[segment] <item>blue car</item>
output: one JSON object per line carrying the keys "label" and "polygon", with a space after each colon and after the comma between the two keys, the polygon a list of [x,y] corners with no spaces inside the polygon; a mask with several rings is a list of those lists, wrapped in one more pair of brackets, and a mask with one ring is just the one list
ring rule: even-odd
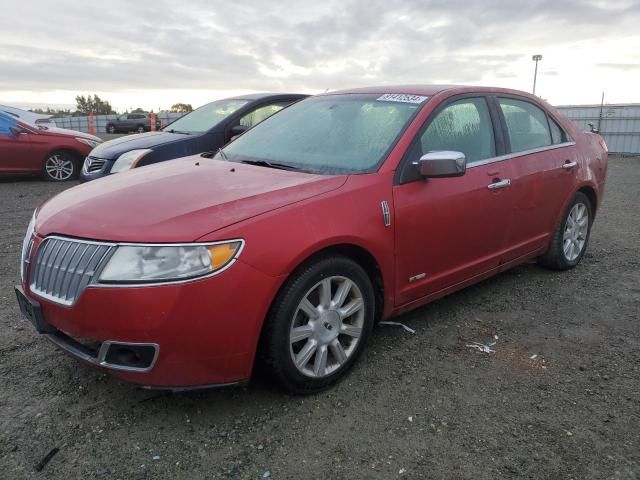
{"label": "blue car", "polygon": [[176,120],[159,131],[126,136],[102,143],[91,151],[85,159],[81,174],[81,181],[89,181],[112,174],[143,166],[199,153],[215,151],[226,144],[238,135],[292,103],[308,97],[302,94],[269,94],[252,94],[220,100],[207,104]]}

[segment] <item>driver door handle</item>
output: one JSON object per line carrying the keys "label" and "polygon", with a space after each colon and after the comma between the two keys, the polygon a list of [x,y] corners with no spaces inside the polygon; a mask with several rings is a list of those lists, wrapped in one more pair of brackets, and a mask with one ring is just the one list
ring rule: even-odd
{"label": "driver door handle", "polygon": [[574,162],[567,162],[562,165],[562,168],[567,170],[575,168],[577,166],[577,162],[573,161]]}
{"label": "driver door handle", "polygon": [[505,179],[489,184],[487,187],[488,189],[493,190],[501,189],[507,187],[511,184],[511,180],[509,179]]}

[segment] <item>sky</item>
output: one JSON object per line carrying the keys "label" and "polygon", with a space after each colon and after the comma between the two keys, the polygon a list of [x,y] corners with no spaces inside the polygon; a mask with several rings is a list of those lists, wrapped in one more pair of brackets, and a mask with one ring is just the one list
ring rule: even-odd
{"label": "sky", "polygon": [[119,111],[138,107],[158,111],[181,101],[196,107],[213,100],[247,92],[272,91],[315,93],[360,86],[435,83],[501,86],[530,91],[533,84],[534,54],[544,55],[539,65],[536,93],[556,105],[598,103],[604,90],[606,103],[640,102],[640,0],[484,0],[479,2],[455,0],[334,0],[222,1],[112,0],[101,3],[83,0],[31,0],[26,2],[0,1],[0,103],[29,108],[37,106],[75,107],[75,95],[97,93]]}

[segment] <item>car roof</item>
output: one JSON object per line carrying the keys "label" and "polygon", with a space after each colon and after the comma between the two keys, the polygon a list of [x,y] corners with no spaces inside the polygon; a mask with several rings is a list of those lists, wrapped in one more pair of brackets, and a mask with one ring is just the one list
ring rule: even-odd
{"label": "car roof", "polygon": [[52,117],[52,115],[42,114],[38,114],[25,110],[14,107],[4,105],[0,105],[0,111],[7,113],[14,117],[20,118],[21,120],[31,124],[35,123],[38,119],[47,119]]}
{"label": "car roof", "polygon": [[286,93],[265,92],[260,93],[253,93],[231,97],[227,99],[238,99],[254,101],[259,100],[265,100],[285,98],[298,99],[306,98],[310,95],[306,94]]}
{"label": "car roof", "polygon": [[[427,96],[433,96],[446,91],[452,93],[501,93],[512,94],[529,97],[533,96],[529,93],[512,89],[498,87],[476,86],[469,85],[439,84],[430,85],[399,85],[375,86],[340,90],[328,92],[322,95],[349,94],[403,94]],[[533,97],[539,100],[539,98]]]}

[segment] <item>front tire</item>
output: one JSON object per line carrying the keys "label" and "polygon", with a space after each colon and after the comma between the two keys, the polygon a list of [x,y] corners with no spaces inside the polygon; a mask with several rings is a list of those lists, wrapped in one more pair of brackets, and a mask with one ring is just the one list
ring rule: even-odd
{"label": "front tire", "polygon": [[593,207],[587,196],[581,192],[577,192],[572,199],[568,206],[564,216],[554,233],[547,251],[539,259],[539,263],[545,267],[557,270],[565,270],[573,268],[580,262],[586,250],[593,220]]}
{"label": "front tire", "polygon": [[77,178],[79,169],[78,165],[79,165],[78,159],[71,153],[62,151],[57,151],[50,154],[44,162],[43,171],[43,175],[46,180],[54,182],[61,182]]}
{"label": "front tire", "polygon": [[107,133],[111,134],[115,134],[116,133],[116,129],[114,125],[108,125],[107,128]]}
{"label": "front tire", "polygon": [[299,269],[285,284],[276,298],[268,316],[262,345],[268,370],[281,386],[292,393],[309,394],[324,390],[342,378],[354,364],[361,353],[371,333],[375,314],[375,298],[372,283],[363,268],[351,259],[339,255],[322,258]]}
{"label": "front tire", "polygon": [[137,133],[144,133],[145,131],[145,127],[142,125],[138,125],[136,129]]}

